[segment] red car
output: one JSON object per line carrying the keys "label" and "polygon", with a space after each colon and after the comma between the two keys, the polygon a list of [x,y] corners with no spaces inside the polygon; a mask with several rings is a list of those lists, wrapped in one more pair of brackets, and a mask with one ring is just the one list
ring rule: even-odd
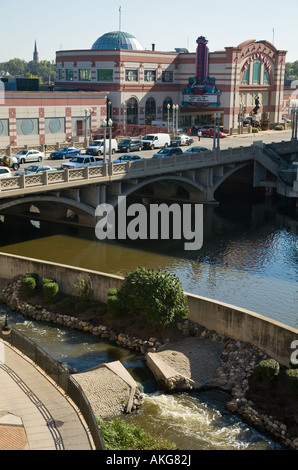
{"label": "red car", "polygon": [[[202,136],[211,137],[215,136],[214,135],[214,129],[211,128],[206,130],[206,129],[202,131]],[[226,137],[229,135],[225,133],[220,131],[219,133],[219,137],[222,138]],[[216,138],[217,136],[217,131],[215,134]]]}

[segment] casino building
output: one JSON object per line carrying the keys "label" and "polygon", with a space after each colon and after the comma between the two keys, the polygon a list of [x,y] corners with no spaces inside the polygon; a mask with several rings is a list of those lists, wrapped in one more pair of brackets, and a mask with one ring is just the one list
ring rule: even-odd
{"label": "casino building", "polygon": [[146,50],[136,38],[128,33],[117,31],[104,34],[97,39],[89,50],[65,50],[56,52],[56,62],[57,76],[54,90],[13,90],[10,83],[0,82],[0,148],[29,145],[45,145],[82,140],[102,127],[104,120],[109,118],[125,132],[125,126],[129,124],[140,126],[161,122],[165,127],[169,123],[184,128],[194,128],[200,125],[213,125],[215,115],[223,130],[229,133],[250,132],[252,127],[243,127],[243,120],[249,119],[261,123],[264,128],[273,127],[291,112],[289,105],[293,90],[284,90],[284,80],[286,51],[277,50],[274,45],[266,41],[248,40],[234,47],[226,47],[222,50],[209,52],[207,38],[198,36],[195,53],[179,48],[169,52],[157,51],[153,43],[150,50]]}
{"label": "casino building", "polygon": [[149,124],[153,121],[171,121],[178,112],[179,126],[188,127],[213,123],[215,113],[220,116],[220,121],[224,131],[230,132],[237,130],[242,120],[249,116],[255,120],[271,126],[281,122],[284,115],[284,80],[286,51],[281,51],[268,41],[247,40],[235,47],[226,47],[221,51],[209,52],[206,38],[198,37],[195,53],[182,49],[171,52],[156,51],[154,43],[151,50],[145,50],[139,41],[132,35],[121,31],[104,34],[95,41],[90,50],[72,50],[56,52],[57,79],[56,90],[98,91],[108,93],[108,115],[110,112],[114,123],[123,124]]}

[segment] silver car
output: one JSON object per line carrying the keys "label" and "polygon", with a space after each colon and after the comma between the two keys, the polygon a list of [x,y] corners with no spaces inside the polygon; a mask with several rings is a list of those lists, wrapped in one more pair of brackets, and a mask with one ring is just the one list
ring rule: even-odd
{"label": "silver car", "polygon": [[38,161],[42,161],[44,157],[44,153],[37,150],[29,149],[23,149],[13,156],[18,160],[20,164],[28,162]]}

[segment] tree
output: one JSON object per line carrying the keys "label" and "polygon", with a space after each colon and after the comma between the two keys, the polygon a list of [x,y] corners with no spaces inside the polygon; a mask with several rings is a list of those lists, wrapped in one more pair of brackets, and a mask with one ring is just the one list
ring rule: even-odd
{"label": "tree", "polygon": [[186,318],[188,314],[187,298],[177,277],[165,271],[148,270],[144,268],[137,268],[127,275],[122,286],[118,292],[118,298],[121,308],[131,313],[136,314],[142,313],[151,321],[166,325],[173,323],[176,320]]}

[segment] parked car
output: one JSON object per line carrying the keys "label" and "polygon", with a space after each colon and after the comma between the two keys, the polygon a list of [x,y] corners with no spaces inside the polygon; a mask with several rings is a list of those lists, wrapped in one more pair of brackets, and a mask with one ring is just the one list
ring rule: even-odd
{"label": "parked car", "polygon": [[168,147],[162,149],[158,152],[155,154],[154,154],[152,158],[161,157],[168,157],[176,155],[180,155],[184,153],[183,152],[181,148],[177,147]]}
{"label": "parked car", "polygon": [[198,146],[194,146],[192,147],[191,147],[184,152],[184,154],[195,153],[203,152],[207,151],[211,151],[212,150],[205,147]]}
{"label": "parked car", "polygon": [[150,149],[161,148],[170,146],[170,138],[169,134],[163,133],[158,133],[154,134],[148,134],[143,137],[142,141],[142,145],[144,149]]}
{"label": "parked car", "polygon": [[28,162],[37,161],[42,161],[44,158],[44,153],[37,150],[29,149],[23,149],[13,156],[18,160],[20,164]]}
{"label": "parked car", "polygon": [[[202,136],[207,137],[213,137],[214,135],[214,129],[210,128],[211,129],[203,130],[202,132]],[[219,133],[219,137],[222,138],[226,137],[229,135],[221,131]],[[217,137],[217,132],[216,130],[215,136]]]}
{"label": "parked car", "polygon": [[47,171],[57,171],[57,169],[55,168],[53,168],[47,165],[31,165],[21,171],[17,171],[14,176],[18,176],[22,174],[28,175],[30,174],[34,174],[41,173]]}
{"label": "parked car", "polygon": [[113,163],[121,163],[129,161],[133,161],[131,162],[143,160],[143,158],[137,155],[127,154],[129,155],[125,155],[121,156],[113,161]]}
{"label": "parked car", "polygon": [[79,155],[81,154],[81,150],[77,148],[73,147],[62,147],[57,151],[51,152],[50,157],[52,159],[60,159],[71,158],[74,156]]}
{"label": "parked car", "polygon": [[4,156],[6,157],[2,157],[1,161],[0,159],[0,164],[1,166],[5,166],[14,169],[12,170],[17,170],[19,167],[20,166],[18,161],[17,158],[16,158],[12,156]]}
{"label": "parked car", "polygon": [[[99,139],[101,140],[95,140],[87,147],[86,152],[87,155],[91,155],[95,156],[104,154],[104,139]],[[118,149],[118,144],[116,139],[111,139],[111,153],[114,154]],[[105,146],[105,150],[107,155],[109,153],[109,149],[110,141],[109,139],[106,139]]]}
{"label": "parked car", "polygon": [[103,159],[87,155],[79,155],[81,156],[76,156],[72,158],[69,162],[61,164],[61,169],[70,169],[83,168],[87,166],[98,166],[103,165]]}
{"label": "parked car", "polygon": [[5,167],[0,167],[0,178],[10,177],[14,175],[12,173],[10,169],[11,168]]}
{"label": "parked car", "polygon": [[118,143],[118,151],[124,152],[135,151],[141,151],[142,149],[142,142],[140,139],[136,139],[132,138],[133,139],[124,139]]}
{"label": "parked car", "polygon": [[170,143],[171,147],[175,146],[180,147],[178,146],[189,145],[192,143],[193,143],[193,139],[187,135],[181,134],[183,135],[178,134],[172,138]]}

